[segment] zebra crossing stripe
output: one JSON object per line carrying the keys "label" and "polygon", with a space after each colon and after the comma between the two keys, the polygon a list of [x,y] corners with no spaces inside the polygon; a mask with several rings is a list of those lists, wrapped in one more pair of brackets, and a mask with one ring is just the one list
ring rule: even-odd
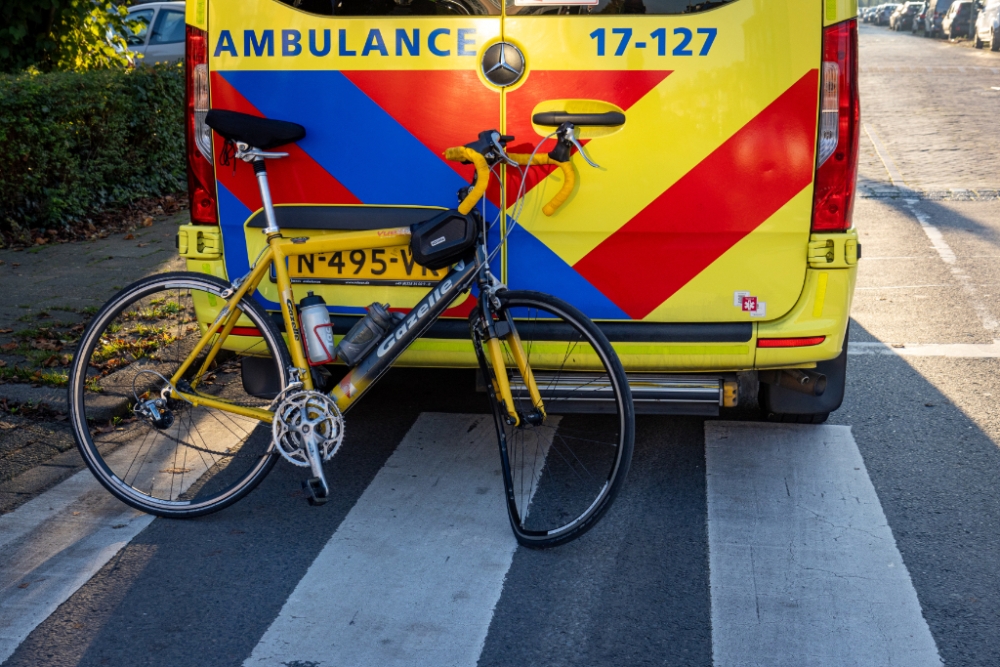
{"label": "zebra crossing stripe", "polygon": [[507,518],[493,420],[489,415],[422,414],[311,566],[244,665],[248,667],[319,664],[386,667],[394,665],[439,667],[476,665],[516,547]]}
{"label": "zebra crossing stripe", "polygon": [[715,667],[767,667],[903,665],[910,667],[938,667],[942,664],[912,584],[849,426],[768,425],[718,421],[705,423],[713,660]]}
{"label": "zebra crossing stripe", "polygon": [[151,522],[152,518],[126,506],[108,493],[86,469],[7,515],[0,516],[0,604],[0,663],[4,662],[25,638],[136,535]]}

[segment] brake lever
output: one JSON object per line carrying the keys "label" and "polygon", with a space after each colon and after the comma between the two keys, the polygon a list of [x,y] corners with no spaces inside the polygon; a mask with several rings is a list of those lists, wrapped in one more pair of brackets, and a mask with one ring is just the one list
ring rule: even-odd
{"label": "brake lever", "polygon": [[556,132],[558,145],[555,150],[549,153],[549,157],[559,162],[565,162],[569,160],[571,156],[571,148],[575,147],[579,153],[583,158],[591,167],[600,169],[601,167],[590,159],[584,151],[583,147],[576,138],[574,132],[575,127],[572,123],[564,122],[559,127]]}
{"label": "brake lever", "polygon": [[501,136],[499,132],[493,131],[490,135],[491,145],[496,155],[506,164],[510,166],[519,167],[518,163],[508,156],[503,145],[500,143]]}
{"label": "brake lever", "polygon": [[578,151],[581,156],[591,167],[600,169],[601,167],[590,159],[585,152],[582,146],[572,133],[570,133],[569,140]]}

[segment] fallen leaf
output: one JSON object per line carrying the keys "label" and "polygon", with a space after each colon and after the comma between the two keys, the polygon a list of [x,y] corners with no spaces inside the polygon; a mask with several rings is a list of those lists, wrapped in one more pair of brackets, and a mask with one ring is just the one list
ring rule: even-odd
{"label": "fallen leaf", "polygon": [[18,588],[21,589],[25,589],[29,587],[30,586],[30,582],[25,582],[23,583],[18,585]]}
{"label": "fallen leaf", "polygon": [[0,334],[9,333],[10,333],[13,331],[12,329],[0,328]]}
{"label": "fallen leaf", "polygon": [[14,350],[18,347],[18,343],[14,342],[0,345],[0,350],[6,351],[10,351]]}
{"label": "fallen leaf", "polygon": [[135,236],[133,234],[129,233],[124,236],[124,240],[134,240]]}
{"label": "fallen leaf", "polygon": [[20,263],[12,263],[12,267],[16,268],[19,267],[20,267]]}
{"label": "fallen leaf", "polygon": [[148,216],[141,223],[143,227],[149,227],[153,225],[153,218]]}
{"label": "fallen leaf", "polygon": [[118,529],[126,527],[126,524],[122,523],[123,524],[116,524],[111,527],[114,529]]}
{"label": "fallen leaf", "polygon": [[6,362],[4,360],[0,360],[0,368],[4,367],[6,366]]}
{"label": "fallen leaf", "polygon": [[74,622],[71,627],[75,629],[80,629],[84,628],[84,625],[78,622]]}
{"label": "fallen leaf", "polygon": [[78,516],[82,513],[78,511],[75,511],[71,513],[74,516]]}
{"label": "fallen leaf", "polygon": [[145,247],[149,245],[149,243],[139,243],[138,242],[137,247],[141,248]]}
{"label": "fallen leaf", "polygon": [[39,237],[35,239],[35,243],[38,245],[43,245],[45,244],[49,241],[43,237]]}

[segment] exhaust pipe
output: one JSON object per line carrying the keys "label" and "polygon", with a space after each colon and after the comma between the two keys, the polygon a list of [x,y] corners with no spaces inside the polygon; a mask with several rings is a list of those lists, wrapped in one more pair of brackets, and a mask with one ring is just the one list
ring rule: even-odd
{"label": "exhaust pipe", "polygon": [[758,375],[760,381],[770,384],[779,386],[811,396],[820,396],[825,392],[827,381],[826,375],[809,370],[795,369],[786,369],[778,371],[760,371]]}

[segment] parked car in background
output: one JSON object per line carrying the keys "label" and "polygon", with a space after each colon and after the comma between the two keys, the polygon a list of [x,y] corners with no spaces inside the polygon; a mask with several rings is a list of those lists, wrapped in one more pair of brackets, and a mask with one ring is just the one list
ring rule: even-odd
{"label": "parked car in background", "polygon": [[910,30],[914,21],[914,17],[918,14],[922,7],[923,3],[910,1],[902,5],[894,11],[890,18],[890,28],[895,31]]}
{"label": "parked car in background", "polygon": [[924,37],[936,37],[942,35],[942,22],[945,15],[949,10],[953,0],[929,0],[928,7],[925,11],[925,17],[920,27],[924,30]]}
{"label": "parked car in background", "polygon": [[984,44],[988,42],[991,51],[1000,51],[1000,0],[987,0],[985,6],[979,14],[975,23],[974,46],[978,48],[983,48]]}
{"label": "parked car in background", "polygon": [[881,6],[876,16],[875,23],[877,25],[884,26],[888,26],[890,17],[895,10],[902,5],[894,3],[890,3]]}
{"label": "parked car in background", "polygon": [[918,31],[922,29],[923,23],[925,19],[928,6],[928,2],[921,2],[917,14],[915,14],[911,23],[911,34],[916,35]]}
{"label": "parked car in background", "polygon": [[953,39],[960,36],[968,37],[970,30],[970,13],[972,10],[972,2],[969,0],[955,0],[943,18],[941,28],[942,34],[949,39]]}
{"label": "parked car in background", "polygon": [[144,56],[137,59],[137,64],[168,63],[182,61],[185,55],[185,2],[145,2],[128,7],[130,29],[126,39],[129,51]]}

